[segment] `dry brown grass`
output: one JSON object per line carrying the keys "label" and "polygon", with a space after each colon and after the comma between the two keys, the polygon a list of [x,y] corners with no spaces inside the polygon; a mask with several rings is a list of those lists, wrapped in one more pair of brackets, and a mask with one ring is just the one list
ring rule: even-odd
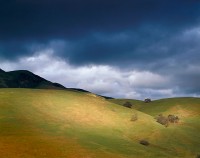
{"label": "dry brown grass", "polygon": [[177,105],[173,107],[168,110],[167,112],[170,113],[174,114],[180,117],[181,118],[185,118],[198,115],[198,112],[193,111],[188,109],[183,109],[185,108],[181,107],[181,105]]}
{"label": "dry brown grass", "polygon": [[0,137],[0,152],[1,158],[54,158],[103,158],[101,157],[108,158],[123,158],[123,156],[117,155],[106,151],[101,149],[97,151],[90,150],[87,148],[82,147],[77,141],[76,139],[69,138],[58,136],[53,136],[41,135],[39,136],[23,136],[19,137],[13,136]]}
{"label": "dry brown grass", "polygon": [[0,137],[0,148],[1,158],[23,158],[21,157],[28,158],[36,158],[34,157],[41,158],[63,158],[79,158],[92,157],[91,152],[88,151],[79,145],[75,140],[64,137],[52,136],[41,135],[43,136],[20,136],[22,137],[8,136]]}

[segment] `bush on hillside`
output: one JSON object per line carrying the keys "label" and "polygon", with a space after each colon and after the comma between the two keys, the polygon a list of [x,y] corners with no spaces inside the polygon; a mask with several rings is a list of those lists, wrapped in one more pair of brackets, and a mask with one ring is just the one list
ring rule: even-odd
{"label": "bush on hillside", "polygon": [[164,116],[161,114],[159,114],[156,118],[157,122],[161,124],[166,126],[167,128],[168,124],[168,118]]}
{"label": "bush on hillside", "polygon": [[169,124],[170,123],[178,123],[179,119],[178,116],[173,115],[169,114],[171,115],[168,115],[168,117],[166,117],[161,114],[160,114],[155,118],[157,122],[161,124],[166,126],[166,128]]}
{"label": "bush on hillside", "polygon": [[127,101],[127,102],[124,103],[123,106],[129,108],[133,107],[132,106],[132,104],[131,103]]}
{"label": "bush on hillside", "polygon": [[145,140],[140,140],[140,144],[145,145],[143,146],[148,146],[149,144],[149,142]]}
{"label": "bush on hillside", "polygon": [[151,99],[149,98],[147,98],[143,101],[146,103],[152,102],[151,101]]}
{"label": "bush on hillside", "polygon": [[178,116],[172,115],[168,115],[168,121],[171,123],[178,123],[179,119]]}

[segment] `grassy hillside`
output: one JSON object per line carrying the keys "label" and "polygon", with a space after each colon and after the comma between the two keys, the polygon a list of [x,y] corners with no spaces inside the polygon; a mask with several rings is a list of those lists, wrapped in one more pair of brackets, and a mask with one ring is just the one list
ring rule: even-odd
{"label": "grassy hillside", "polygon": [[[153,118],[154,113],[150,109],[150,113],[145,113],[132,109],[125,108],[116,104],[109,102],[101,97],[88,93],[57,90],[5,89],[0,89],[0,152],[2,158],[65,158],[131,158],[178,157],[196,157],[199,151],[200,141],[200,137],[198,133],[200,129],[199,122],[199,111],[195,110],[195,118],[188,116],[185,122],[178,125],[170,126],[167,128],[157,123]],[[150,146],[143,146],[138,142],[143,139],[149,141]],[[193,102],[189,102],[191,107],[194,106],[194,110],[200,108],[199,100],[193,105]],[[137,114],[138,121],[130,121],[133,114]]]}
{"label": "grassy hillside", "polygon": [[[162,115],[167,116],[170,114],[178,116],[180,120],[178,124],[169,124],[171,125],[167,129],[162,131],[163,138],[162,139],[162,144],[168,145],[172,145],[172,144],[176,145],[176,150],[180,150],[180,145],[181,146],[192,153],[196,152],[200,154],[200,148],[199,150],[200,142],[200,135],[198,134],[200,130],[200,98],[184,97],[186,98],[172,98],[157,100],[153,101],[149,103],[144,103],[143,101],[127,99],[111,99],[108,101],[121,105],[128,101],[132,104],[132,108],[139,111],[147,114],[153,117],[155,117],[159,115],[160,114],[164,114]],[[158,136],[159,138],[159,133]]]}
{"label": "grassy hillside", "polygon": [[159,114],[164,114],[173,113],[180,116],[180,117],[184,117],[190,115],[194,116],[198,116],[199,113],[200,115],[200,98],[184,97],[186,98],[172,98],[157,100],[153,101],[149,103],[145,103],[144,101],[127,99],[110,99],[109,101],[114,103],[117,104],[122,105],[126,102],[128,101],[129,102],[132,104],[132,108],[150,115],[153,116],[155,116]]}
{"label": "grassy hillside", "polygon": [[131,107],[137,110],[141,107],[146,106],[144,105],[148,105],[147,104],[140,100],[130,99],[108,99],[108,101],[119,105],[123,105],[124,103],[129,102],[134,106]]}

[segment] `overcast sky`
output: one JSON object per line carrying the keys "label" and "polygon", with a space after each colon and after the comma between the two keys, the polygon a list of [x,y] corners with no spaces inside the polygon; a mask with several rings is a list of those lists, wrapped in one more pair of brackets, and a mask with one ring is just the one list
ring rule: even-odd
{"label": "overcast sky", "polygon": [[34,0],[2,0],[0,3],[0,68],[8,71],[20,69],[24,69],[29,70],[53,82],[58,82],[67,87],[82,88],[98,94],[121,98],[127,98],[142,99],[149,97],[154,99],[170,97],[185,96],[200,96],[200,0],[83,0],[42,0],[38,1]]}

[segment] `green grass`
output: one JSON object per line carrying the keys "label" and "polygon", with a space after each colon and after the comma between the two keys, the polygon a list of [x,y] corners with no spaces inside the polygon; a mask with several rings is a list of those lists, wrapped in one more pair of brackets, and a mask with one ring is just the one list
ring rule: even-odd
{"label": "green grass", "polygon": [[[69,91],[57,90],[17,89],[0,89],[0,149],[1,157],[6,158],[42,158],[46,157],[51,158],[124,158],[151,158],[158,157],[162,158],[175,157],[194,157],[200,152],[198,148],[200,145],[200,138],[198,133],[200,129],[199,122],[199,113],[200,103],[198,99],[188,99],[187,102],[180,99],[181,103],[177,105],[177,100],[168,100],[156,101],[149,104],[145,104],[140,101],[133,101],[137,105],[137,109],[130,109],[117,105],[118,100],[112,100],[115,104],[93,94]],[[155,121],[154,116],[161,112],[166,113],[178,110],[184,115],[181,124],[176,125],[172,125],[166,128]],[[139,144],[140,139],[144,139],[150,142],[150,146],[144,146]],[[134,122],[130,121],[131,117],[136,112],[139,119]],[[183,108],[188,110],[189,113],[184,114]],[[166,106],[162,105],[166,102]],[[124,102],[121,99],[120,103]]]}
{"label": "green grass", "polygon": [[156,100],[149,103],[144,103],[144,102],[139,100],[123,99],[109,99],[108,101],[121,105],[122,105],[127,101],[128,101],[133,104],[133,109],[135,109],[153,116],[157,115],[161,113],[165,113],[168,112],[174,108],[189,110],[198,114],[200,113],[200,98],[185,97],[183,98],[171,98]]}
{"label": "green grass", "polygon": [[154,117],[160,114],[167,116],[170,114],[177,115],[180,119],[180,120],[179,124],[172,124],[167,128],[160,130],[157,135],[158,138],[154,139],[151,139],[151,141],[156,143],[156,141],[160,141],[157,143],[161,147],[167,146],[171,149],[176,150],[174,151],[179,151],[180,157],[191,157],[192,154],[200,152],[199,145],[200,147],[200,135],[198,134],[200,131],[200,98],[184,97],[186,98],[172,98],[157,100],[153,101],[149,103],[144,103],[143,101],[127,99],[112,99],[108,101],[121,105],[122,105],[127,101],[131,102],[133,106],[132,108],[144,113],[145,113],[153,117]]}

